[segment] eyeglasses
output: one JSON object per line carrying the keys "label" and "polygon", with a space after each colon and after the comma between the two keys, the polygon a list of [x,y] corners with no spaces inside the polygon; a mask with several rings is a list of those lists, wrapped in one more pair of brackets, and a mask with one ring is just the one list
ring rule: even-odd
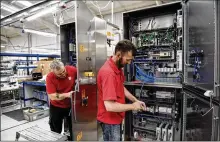
{"label": "eyeglasses", "polygon": [[61,72],[56,74],[58,76],[64,76],[66,73],[65,67]]}

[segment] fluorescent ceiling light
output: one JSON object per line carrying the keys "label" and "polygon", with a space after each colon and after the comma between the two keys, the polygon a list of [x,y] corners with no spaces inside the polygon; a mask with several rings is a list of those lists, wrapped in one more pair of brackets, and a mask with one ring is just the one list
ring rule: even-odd
{"label": "fluorescent ceiling light", "polygon": [[56,34],[44,32],[32,30],[30,29],[24,29],[24,33],[25,32],[36,34],[45,36],[50,37],[56,37]]}
{"label": "fluorescent ceiling light", "polygon": [[30,12],[33,12],[38,10],[42,8],[38,7],[35,7],[37,8],[33,8]]}
{"label": "fluorescent ceiling light", "polygon": [[3,48],[6,46],[2,45],[0,46]]}
{"label": "fluorescent ceiling light", "polygon": [[5,4],[6,3],[1,3],[1,8],[9,12],[13,13],[19,11],[19,9],[13,6]]}
{"label": "fluorescent ceiling light", "polygon": [[49,3],[50,4],[54,4],[60,2],[59,0],[54,0]]}
{"label": "fluorescent ceiling light", "polygon": [[16,18],[23,16],[27,16],[29,14],[26,12],[24,12],[16,16]]}
{"label": "fluorescent ceiling light", "polygon": [[38,13],[35,14],[25,19],[28,21],[30,21],[38,18],[49,13],[51,13],[56,10],[56,6],[52,6],[54,7],[46,8]]}
{"label": "fluorescent ceiling light", "polygon": [[8,18],[10,19],[7,19],[3,22],[7,22],[12,21],[12,18]]}
{"label": "fluorescent ceiling light", "polygon": [[3,14],[2,16],[1,14],[1,19],[4,18]]}
{"label": "fluorescent ceiling light", "polygon": [[23,5],[28,7],[34,4],[31,3],[31,2],[24,0],[20,1],[15,1]]}

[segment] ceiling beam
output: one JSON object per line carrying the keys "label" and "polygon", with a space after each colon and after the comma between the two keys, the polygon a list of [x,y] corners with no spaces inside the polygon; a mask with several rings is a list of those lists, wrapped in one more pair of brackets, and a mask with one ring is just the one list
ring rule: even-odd
{"label": "ceiling beam", "polygon": [[59,34],[58,31],[59,33],[58,27],[54,24],[51,23],[47,21],[42,18],[38,18],[37,21],[44,25],[54,33]]}
{"label": "ceiling beam", "polygon": [[6,30],[10,30],[17,34],[22,36],[23,34],[22,35],[22,30],[12,27],[7,26],[5,26],[1,28],[4,28]]}
{"label": "ceiling beam", "polygon": [[1,41],[6,41],[4,42],[8,43],[8,38],[2,35],[1,36]]}

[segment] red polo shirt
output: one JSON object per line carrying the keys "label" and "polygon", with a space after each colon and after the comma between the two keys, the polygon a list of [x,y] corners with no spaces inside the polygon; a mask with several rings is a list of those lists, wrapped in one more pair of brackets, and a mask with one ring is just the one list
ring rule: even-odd
{"label": "red polo shirt", "polygon": [[[46,86],[47,94],[60,93],[67,93],[74,90],[75,84],[75,80],[77,76],[77,69],[75,67],[71,66],[65,66],[66,72],[67,70],[67,74],[66,78],[59,78],[52,72],[49,73],[46,78]],[[66,98],[63,100],[50,100],[50,103],[55,106],[58,107],[63,108],[67,108],[71,107],[71,102],[70,98]]]}
{"label": "red polo shirt", "polygon": [[124,75],[122,70],[121,69],[119,70],[113,61],[111,56],[111,58],[110,59],[105,62],[105,63],[100,69],[98,73],[97,81],[98,87],[98,109],[97,120],[107,124],[121,124],[123,119],[124,119],[125,113],[126,112],[108,112],[105,107],[104,102],[104,101],[108,100],[115,101],[122,104],[125,104],[124,85],[123,86],[124,80]]}

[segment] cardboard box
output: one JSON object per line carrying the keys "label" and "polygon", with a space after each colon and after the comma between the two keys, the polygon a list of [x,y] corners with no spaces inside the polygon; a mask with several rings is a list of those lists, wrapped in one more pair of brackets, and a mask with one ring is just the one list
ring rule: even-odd
{"label": "cardboard box", "polygon": [[39,61],[35,64],[37,64],[37,68],[32,71],[36,73],[37,72],[41,72],[43,76],[46,75],[50,72],[50,64],[54,61]]}

